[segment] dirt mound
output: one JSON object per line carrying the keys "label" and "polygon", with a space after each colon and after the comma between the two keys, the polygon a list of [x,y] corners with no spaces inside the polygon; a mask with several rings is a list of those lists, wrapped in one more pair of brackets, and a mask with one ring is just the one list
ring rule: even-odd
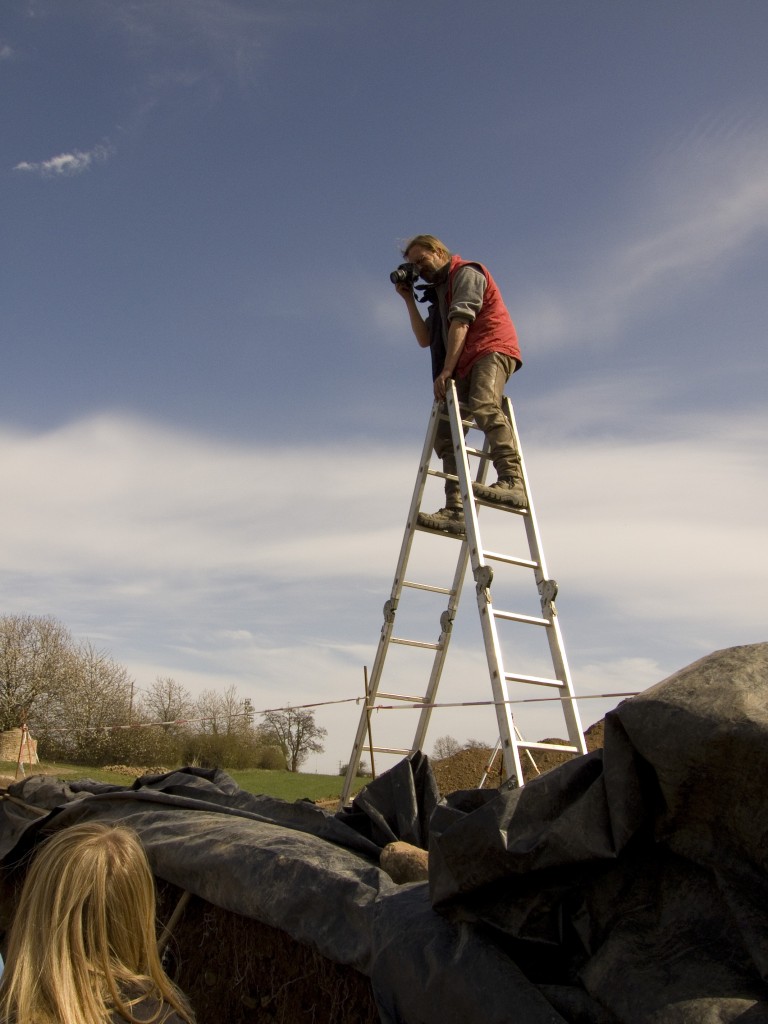
{"label": "dirt mound", "polygon": [[130,777],[134,779],[147,775],[163,775],[168,773],[170,769],[163,766],[151,766],[147,767],[133,766],[122,764],[104,765],[102,770]]}
{"label": "dirt mound", "polygon": [[[429,761],[441,796],[459,790],[479,788],[483,776],[487,773],[483,788],[498,788],[503,780],[501,753],[497,753],[491,761],[493,750],[485,747],[474,747],[462,750],[448,758]],[[523,760],[523,774],[526,782],[568,760],[571,755],[556,751],[533,751],[530,758],[526,755]],[[588,750],[600,749],[603,745],[604,721],[600,720],[584,732]],[[567,743],[566,739],[549,738],[542,741],[557,744]]]}
{"label": "dirt mound", "polygon": [[440,760],[429,761],[441,796],[458,790],[475,789],[479,787],[484,774],[488,774],[483,788],[497,788],[501,783],[501,756],[497,753],[491,763],[492,749],[483,747],[474,747],[462,750],[451,756]]}

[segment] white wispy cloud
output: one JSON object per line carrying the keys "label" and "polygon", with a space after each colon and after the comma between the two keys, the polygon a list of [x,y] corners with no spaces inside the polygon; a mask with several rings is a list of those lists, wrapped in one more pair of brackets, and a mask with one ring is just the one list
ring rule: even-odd
{"label": "white wispy cloud", "polygon": [[[9,508],[20,530],[8,548],[7,568],[42,566],[64,570],[109,559],[113,569],[177,571],[188,567],[190,550],[197,568],[253,569],[269,574],[313,576],[327,571],[334,557],[333,546],[357,523],[366,526],[348,539],[352,557],[339,560],[345,574],[357,575],[364,570],[355,554],[363,536],[369,542],[387,527],[386,514],[360,481],[371,454],[351,453],[343,460],[325,447],[268,451],[192,437],[135,420],[104,416],[82,421],[43,435],[5,435],[0,442],[4,463],[17,482]],[[399,491],[395,459],[376,457],[382,486],[390,493]],[[300,483],[309,464],[324,486],[312,489],[310,517]],[[50,529],[57,522],[66,528]]]}
{"label": "white wispy cloud", "polygon": [[88,170],[93,164],[105,162],[114,152],[114,148],[109,144],[98,144],[88,151],[74,150],[70,152],[62,153],[43,161],[35,162],[23,161],[14,166],[14,170],[38,175],[45,178],[70,177],[78,175]]}
{"label": "white wispy cloud", "polygon": [[[0,545],[2,613],[52,614],[107,649],[146,685],[158,674],[174,676],[194,688],[235,683],[260,706],[355,697],[362,688],[362,664],[372,664],[416,472],[419,445],[366,450],[279,448],[220,442],[132,419],[104,415],[41,434],[0,431],[0,453],[6,484]],[[561,621],[578,690],[593,693],[639,689],[717,647],[764,639],[768,576],[763,540],[768,481],[765,450],[766,416],[746,414],[723,423],[714,437],[705,417],[672,418],[653,440],[608,442],[537,436],[523,442],[550,572],[561,585]],[[484,662],[471,580],[461,610],[441,696],[445,700],[486,696]],[[450,573],[454,546],[438,538],[414,558],[411,579],[434,584]],[[493,735],[492,723],[479,712],[453,712],[435,726],[436,734]],[[482,512],[486,547],[525,555],[507,519]],[[328,715],[339,733],[328,740],[332,758],[346,758],[359,708],[346,706]],[[403,692],[419,692],[418,665],[410,662],[397,675]],[[525,708],[521,719],[545,728],[541,708]],[[587,723],[607,709],[594,701],[582,713]],[[438,612],[426,620],[427,638],[437,632]],[[525,601],[536,598],[532,580]],[[413,636],[406,616],[401,631]]]}
{"label": "white wispy cloud", "polygon": [[[204,575],[277,581],[290,587],[328,582],[377,581],[391,576],[419,457],[415,448],[329,452],[327,446],[274,449],[212,441],[137,420],[101,416],[41,434],[0,433],[0,456],[9,485],[5,495],[0,560],[6,572],[100,575],[128,584],[167,575],[170,583],[192,572],[205,590]],[[768,469],[763,441],[768,425],[763,415],[745,415],[724,423],[713,437],[703,415],[670,421],[666,437],[606,441],[529,438],[526,456],[540,515],[546,523],[547,541],[572,579],[571,588],[588,595],[600,594],[618,564],[633,583],[612,598],[631,615],[654,604],[666,614],[679,600],[668,579],[685,579],[691,592],[674,613],[681,618],[704,613],[717,594],[707,594],[707,579],[715,580],[720,595],[728,594],[723,621],[760,621],[759,613],[736,607],[737,590],[747,585],[753,594],[765,591],[766,565],[758,542],[768,501]],[[301,468],[312,467],[312,496],[303,493]],[[445,557],[443,550],[425,562],[428,572]]]}
{"label": "white wispy cloud", "polygon": [[[287,13],[268,3],[239,3],[232,0],[172,0],[162,5],[145,0],[133,4],[117,6],[111,13],[122,27],[128,41],[150,70],[148,80],[149,88],[204,86],[210,99],[218,99],[222,82],[234,78],[243,86],[252,82],[254,74],[263,65],[276,31],[289,21],[293,28],[302,21],[309,21],[314,16],[294,7]],[[155,63],[155,54],[160,56],[161,63]],[[168,66],[169,59],[176,67]]]}
{"label": "white wispy cloud", "polygon": [[725,631],[738,631],[739,622],[751,640],[764,630],[764,616],[768,601],[768,560],[761,540],[768,501],[768,459],[759,440],[745,447],[742,436],[768,426],[764,416],[750,426],[724,424],[717,438],[706,434],[706,420],[701,416],[702,441],[678,437],[650,442],[583,443],[545,451],[534,447],[530,456],[540,491],[549,547],[563,575],[571,579],[580,593],[630,620],[695,629],[697,623],[721,621]]}
{"label": "white wispy cloud", "polygon": [[539,347],[557,348],[573,344],[576,337],[599,345],[617,336],[620,328],[645,309],[662,307],[675,293],[704,285],[763,242],[768,228],[768,148],[764,126],[740,122],[729,132],[698,131],[678,143],[673,152],[658,157],[655,163],[644,167],[625,217],[602,231],[602,242],[590,259],[589,248],[581,250],[579,267],[566,287],[532,296],[521,295],[516,302],[516,318]]}

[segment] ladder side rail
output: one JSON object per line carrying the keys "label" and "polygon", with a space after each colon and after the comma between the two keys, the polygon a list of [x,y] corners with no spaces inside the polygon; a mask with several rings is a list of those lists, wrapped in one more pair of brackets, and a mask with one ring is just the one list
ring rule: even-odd
{"label": "ladder side rail", "polygon": [[[429,473],[430,463],[440,417],[439,403],[435,401],[432,407],[424,444],[422,451],[406,522],[406,527],[397,563],[390,601],[398,601],[402,590],[406,567],[412,546],[417,518]],[[393,611],[397,609],[395,604]]]}
{"label": "ladder side rail", "polygon": [[[505,771],[508,777],[516,778],[518,785],[523,785],[522,767],[515,739],[515,724],[512,716],[500,645],[493,614],[489,586],[492,573],[485,560],[480,534],[476,504],[473,492],[461,415],[454,384],[451,379],[445,392],[461,490],[470,559],[476,587],[476,594],[498,725]],[[488,458],[481,458],[482,473],[487,468]],[[484,451],[489,447],[486,439]]]}
{"label": "ladder side rail", "polygon": [[468,543],[465,539],[462,543],[452,583],[448,606],[441,616],[441,632],[425,696],[425,706],[420,713],[411,750],[412,754],[423,749],[429,724],[445,662],[452,634],[453,625],[460,601],[466,569],[469,559]]}
{"label": "ladder side rail", "polygon": [[516,727],[511,708],[509,691],[502,661],[501,649],[492,608],[490,591],[479,582],[476,585],[476,594],[487,658],[501,744],[505,771],[507,778],[514,778],[520,787],[524,784],[523,772],[517,742],[515,737]]}
{"label": "ladder side rail", "polygon": [[361,714],[341,792],[340,805],[344,806],[350,796],[363,754],[368,728],[369,716],[368,706],[374,702],[377,694],[395,623],[395,616],[402,591],[406,567],[414,538],[416,521],[426,482],[440,414],[439,403],[435,400],[431,411],[414,487],[390,596],[384,607],[384,620],[369,682],[367,702]]}
{"label": "ladder side rail", "polygon": [[586,742],[561,632],[554,600],[555,587],[547,587],[549,579],[538,523],[512,404],[509,397],[505,395],[503,401],[504,411],[511,425],[515,446],[519,456],[522,479],[528,502],[528,514],[525,518],[525,530],[531,558],[539,566],[533,571],[540,595],[543,615],[551,622],[546,629],[548,643],[556,676],[564,685],[561,695],[561,704],[567,727],[569,740],[582,754],[587,752]]}
{"label": "ladder side rail", "polygon": [[523,484],[528,503],[528,509],[525,517],[526,523],[526,534],[532,561],[536,563],[538,567],[535,573],[537,586],[548,578],[539,529],[520,440],[512,405],[508,396],[504,394],[502,403],[504,412],[511,426],[514,446],[520,460],[520,467]]}
{"label": "ladder side rail", "polygon": [[[479,535],[477,506],[475,502],[465,440],[464,425],[453,378],[446,381],[446,404],[456,460],[457,471],[465,519],[466,533],[473,573],[476,571],[478,564],[485,564],[482,554],[476,539]],[[484,457],[480,459],[477,479],[484,481],[488,459]],[[483,449],[484,456],[489,449],[487,439]]]}
{"label": "ladder side rail", "polygon": [[568,730],[568,739],[582,755],[587,753],[586,740],[565,651],[556,608],[554,602],[550,600],[548,613],[552,623],[546,630],[552,660],[557,677],[562,679],[565,685],[560,692],[560,699],[564,716]]}
{"label": "ladder side rail", "polygon": [[379,686],[387,653],[394,628],[394,611],[389,611],[391,600],[385,606],[385,618],[382,628],[370,678],[368,692],[357,729],[341,793],[341,807],[346,803],[357,775],[367,736],[370,712],[369,707],[375,700]]}
{"label": "ladder side rail", "polygon": [[432,408],[420,460],[404,533],[389,599],[384,605],[384,621],[369,684],[369,696],[372,701],[377,695],[386,656],[394,629],[395,617],[405,580],[405,572],[414,539],[416,520],[428,476],[428,471],[439,418],[439,407],[436,401]]}
{"label": "ladder side rail", "polygon": [[[423,750],[439,684],[447,655],[453,622],[458,608],[469,558],[469,544],[465,538],[461,548],[451,589],[453,595],[450,599],[446,610],[441,617],[442,630],[425,697],[426,705],[420,714],[411,751]],[[466,452],[466,432],[475,425],[472,419],[464,420],[456,395],[454,382],[451,378],[447,384],[446,399],[444,404],[440,403],[440,415],[448,420],[452,428],[452,437],[461,436],[461,444]],[[472,449],[473,453],[481,456],[477,469],[476,478],[479,482],[484,482],[487,471],[489,445],[485,440],[482,452]],[[447,475],[439,472],[434,475],[444,477]],[[454,410],[453,415],[448,401],[452,403]],[[461,488],[461,476],[459,482]]]}

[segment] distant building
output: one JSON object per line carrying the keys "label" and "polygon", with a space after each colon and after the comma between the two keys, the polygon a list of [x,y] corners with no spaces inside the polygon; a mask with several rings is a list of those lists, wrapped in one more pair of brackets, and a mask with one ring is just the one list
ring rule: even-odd
{"label": "distant building", "polygon": [[37,742],[28,732],[24,732],[21,728],[8,730],[0,733],[0,761],[13,762],[20,764],[35,764],[39,763],[37,751]]}

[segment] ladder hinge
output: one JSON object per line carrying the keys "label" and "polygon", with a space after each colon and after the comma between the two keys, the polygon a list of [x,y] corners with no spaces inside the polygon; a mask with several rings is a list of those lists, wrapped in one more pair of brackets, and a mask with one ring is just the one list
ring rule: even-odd
{"label": "ladder hinge", "polygon": [[395,598],[390,598],[385,604],[383,610],[385,623],[390,623],[394,622],[396,609],[399,601]]}
{"label": "ladder hinge", "polygon": [[[558,588],[557,584],[555,580],[542,580],[538,585],[542,609],[545,613],[551,606],[557,596]],[[554,613],[554,608],[551,609]]]}
{"label": "ladder hinge", "polygon": [[489,589],[493,579],[493,571],[491,566],[483,565],[477,568],[473,573],[478,590]]}
{"label": "ladder hinge", "polygon": [[442,634],[451,633],[454,617],[453,610],[447,609],[440,615],[440,623]]}

